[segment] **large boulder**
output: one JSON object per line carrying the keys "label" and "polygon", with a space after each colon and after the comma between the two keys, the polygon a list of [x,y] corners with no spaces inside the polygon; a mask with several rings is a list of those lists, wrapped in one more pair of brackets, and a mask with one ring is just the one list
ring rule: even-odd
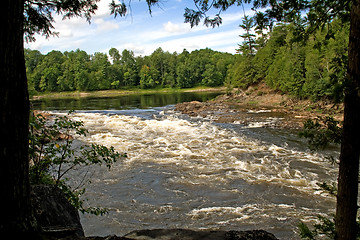
{"label": "large boulder", "polygon": [[272,234],[263,230],[239,231],[198,231],[183,229],[154,229],[152,230],[137,230],[125,235],[124,237],[137,240],[152,240],[156,239],[167,240],[277,240],[277,238]]}
{"label": "large boulder", "polygon": [[31,200],[34,213],[37,222],[44,234],[48,236],[52,236],[56,238],[71,237],[74,239],[84,237],[84,232],[80,220],[79,214],[76,208],[73,207],[66,198],[63,192],[57,187],[53,185],[36,185],[31,187]]}

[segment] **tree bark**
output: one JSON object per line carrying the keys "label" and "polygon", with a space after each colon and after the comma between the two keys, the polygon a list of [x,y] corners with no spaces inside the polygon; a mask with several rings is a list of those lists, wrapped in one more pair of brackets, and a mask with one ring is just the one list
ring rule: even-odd
{"label": "tree bark", "polygon": [[345,107],[344,112],[344,116],[343,137],[341,147],[338,183],[338,189],[336,215],[335,223],[336,225],[336,239],[340,240],[349,240],[356,239],[357,229],[356,225],[358,193],[359,160],[360,148],[360,23],[360,0],[353,0],[351,10],[350,30],[348,54],[349,55],[347,76],[348,86],[346,86],[344,103]]}
{"label": "tree bark", "polygon": [[27,89],[27,83],[24,56],[23,35],[23,22],[24,0],[2,0],[1,4],[2,10],[0,17],[1,31],[0,42],[0,135],[2,139],[0,142],[0,188],[2,205],[0,221],[0,233],[2,237],[9,233],[12,238],[26,234],[27,238],[32,236],[29,234],[34,234],[35,222],[31,211],[28,172],[29,168],[28,155],[28,131],[29,109],[29,99]]}

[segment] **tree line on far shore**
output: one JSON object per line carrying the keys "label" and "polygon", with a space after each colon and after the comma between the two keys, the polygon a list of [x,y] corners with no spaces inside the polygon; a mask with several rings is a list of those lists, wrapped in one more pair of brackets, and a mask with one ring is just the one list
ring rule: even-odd
{"label": "tree line on far shore", "polygon": [[29,91],[33,94],[41,92],[80,91],[88,91],[139,87],[144,89],[165,87],[172,88],[188,88],[198,86],[208,86],[212,87],[225,85],[229,87],[246,88],[251,85],[263,81],[272,88],[299,98],[324,99],[329,99],[337,102],[342,101],[345,84],[349,24],[336,19],[325,28],[317,30],[305,40],[297,41],[296,28],[290,24],[279,24],[267,33],[254,29],[251,18],[245,18],[241,27],[245,30],[245,34],[240,36],[244,41],[239,45],[238,54],[232,54],[215,51],[208,48],[189,52],[185,48],[182,53],[170,53],[158,47],[150,56],[135,56],[133,52],[128,50],[120,51],[112,47],[107,54],[98,52],[94,54],[89,54],[79,49],[68,52],[52,51],[45,55],[36,50],[25,49],[25,54]]}
{"label": "tree line on far shore", "polygon": [[91,55],[81,50],[72,51],[68,52],[52,51],[45,55],[36,50],[25,49],[25,54],[28,83],[30,92],[85,91],[139,87],[144,89],[149,88],[167,87],[172,88],[188,88],[196,86],[216,86],[223,85],[228,67],[234,60],[235,57],[231,54],[214,51],[210,49],[203,49],[194,51],[190,53],[186,50],[179,54],[166,52],[159,48],[154,51],[151,55],[143,57],[141,56],[135,57],[133,52],[128,50],[124,50],[120,53],[116,48],[111,48],[108,54],[98,52]]}

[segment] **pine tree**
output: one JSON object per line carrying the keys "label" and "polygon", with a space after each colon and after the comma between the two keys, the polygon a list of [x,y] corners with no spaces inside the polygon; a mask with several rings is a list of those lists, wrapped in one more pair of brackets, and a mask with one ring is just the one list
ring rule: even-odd
{"label": "pine tree", "polygon": [[239,44],[239,48],[236,51],[246,56],[254,56],[256,51],[257,46],[256,41],[256,35],[252,33],[252,30],[255,25],[254,24],[254,19],[250,17],[247,15],[245,15],[241,25],[238,25],[246,32],[243,34],[239,36],[244,39],[243,40],[242,44]]}

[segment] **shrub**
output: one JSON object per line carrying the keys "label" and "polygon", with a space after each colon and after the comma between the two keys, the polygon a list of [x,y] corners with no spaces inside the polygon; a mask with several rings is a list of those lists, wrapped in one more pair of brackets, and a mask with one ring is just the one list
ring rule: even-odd
{"label": "shrub", "polygon": [[83,144],[79,147],[74,147],[74,137],[85,136],[89,133],[83,126],[83,122],[72,120],[68,116],[72,113],[70,112],[64,116],[57,116],[53,118],[46,117],[42,114],[34,114],[30,117],[29,138],[29,151],[30,171],[29,175],[31,184],[53,184],[58,186],[65,194],[71,204],[77,208],[80,212],[101,215],[108,211],[102,208],[88,207],[84,207],[81,196],[85,191],[84,184],[90,181],[89,177],[86,172],[80,184],[75,187],[70,184],[66,176],[70,171],[78,167],[94,165],[104,165],[108,168],[120,158],[126,156],[119,153],[112,147],[109,148],[98,144]]}

